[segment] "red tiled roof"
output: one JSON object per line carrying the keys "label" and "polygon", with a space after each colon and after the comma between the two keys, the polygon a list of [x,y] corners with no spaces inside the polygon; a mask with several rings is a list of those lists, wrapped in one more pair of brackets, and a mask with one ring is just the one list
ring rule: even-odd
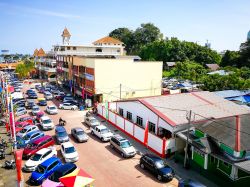
{"label": "red tiled roof", "polygon": [[46,55],[43,49],[41,48],[40,48],[37,54],[38,57],[42,57]]}
{"label": "red tiled roof", "polygon": [[38,52],[37,48],[36,50],[35,48],[33,55],[33,56],[37,56]]}
{"label": "red tiled roof", "polygon": [[219,69],[220,68],[218,64],[206,64],[207,67],[213,71],[215,71]]}
{"label": "red tiled roof", "polygon": [[102,38],[92,43],[95,44],[101,44],[99,43],[104,44],[122,44],[124,43],[119,40],[108,36],[103,38]]}

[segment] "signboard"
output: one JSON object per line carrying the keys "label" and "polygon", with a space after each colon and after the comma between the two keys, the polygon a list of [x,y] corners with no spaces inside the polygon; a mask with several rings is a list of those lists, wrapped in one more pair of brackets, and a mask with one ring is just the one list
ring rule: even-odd
{"label": "signboard", "polygon": [[85,78],[89,80],[94,81],[94,76],[90,74],[86,73],[85,74]]}

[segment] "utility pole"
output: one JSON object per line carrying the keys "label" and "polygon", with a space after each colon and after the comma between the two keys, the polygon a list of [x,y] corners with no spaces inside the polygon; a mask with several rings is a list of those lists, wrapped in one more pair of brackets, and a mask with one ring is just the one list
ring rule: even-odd
{"label": "utility pole", "polygon": [[190,110],[187,116],[188,124],[188,128],[186,141],[185,152],[184,164],[184,168],[187,168],[187,158],[188,154],[187,156],[188,152],[188,147],[189,137],[189,133],[191,125],[191,120],[192,110]]}
{"label": "utility pole", "polygon": [[122,84],[120,84],[120,101],[121,99],[121,94]]}

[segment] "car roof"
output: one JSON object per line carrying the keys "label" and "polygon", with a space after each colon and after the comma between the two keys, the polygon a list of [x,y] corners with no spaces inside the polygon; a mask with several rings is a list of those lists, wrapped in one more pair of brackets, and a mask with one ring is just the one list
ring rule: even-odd
{"label": "car roof", "polygon": [[119,141],[128,141],[128,140],[124,138],[120,135],[118,134],[116,134],[112,137],[118,140]]}
{"label": "car roof", "polygon": [[42,116],[41,119],[44,120],[51,119],[47,116]]}
{"label": "car roof", "polygon": [[65,143],[60,144],[64,146],[64,148],[73,147],[75,146],[70,142],[63,142]]}
{"label": "car roof", "polygon": [[54,105],[49,105],[46,107],[57,107]]}
{"label": "car roof", "polygon": [[35,153],[42,154],[43,154],[49,151],[50,150],[52,149],[49,148],[43,148],[41,149],[37,152]]}
{"label": "car roof", "polygon": [[56,168],[55,172],[60,172],[60,173],[64,172],[64,171],[75,167],[76,169],[76,165],[72,163],[66,163]]}
{"label": "car roof", "polygon": [[64,127],[60,126],[56,126],[56,131],[61,132],[67,131],[66,130]]}
{"label": "car roof", "polygon": [[37,131],[33,131],[26,134],[27,135],[31,135],[38,132],[41,133],[43,133],[39,130],[35,130]]}
{"label": "car roof", "polygon": [[103,125],[98,125],[97,127],[100,129],[107,129],[107,127]]}
{"label": "car roof", "polygon": [[79,132],[80,131],[84,131],[81,127],[77,127],[72,129],[76,130],[75,131]]}
{"label": "car roof", "polygon": [[57,161],[55,160],[62,161],[57,157],[50,157],[50,158],[41,163],[40,165],[47,166],[49,166],[52,162]]}
{"label": "car roof", "polygon": [[34,144],[38,144],[43,141],[48,139],[52,137],[48,135],[46,135],[42,137],[37,139],[34,141],[33,142]]}
{"label": "car roof", "polygon": [[146,156],[150,158],[154,161],[162,160],[162,159],[155,155],[147,153],[148,154],[144,154],[144,156]]}

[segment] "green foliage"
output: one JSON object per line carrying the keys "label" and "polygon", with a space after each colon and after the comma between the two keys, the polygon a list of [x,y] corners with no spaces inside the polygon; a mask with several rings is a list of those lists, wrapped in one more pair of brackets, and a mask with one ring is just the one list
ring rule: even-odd
{"label": "green foliage", "polygon": [[29,76],[31,71],[34,70],[35,66],[33,61],[27,59],[22,63],[17,65],[16,68],[15,72],[18,73],[19,77],[21,78],[25,78]]}
{"label": "green foliage", "polygon": [[240,54],[239,56],[239,52],[235,51],[231,51],[227,50],[223,56],[221,61],[220,66],[224,67],[227,66],[233,66],[237,67],[239,64],[238,65]]}
{"label": "green foliage", "polygon": [[141,49],[140,54],[141,58],[144,60],[154,59],[158,61],[169,62],[173,61],[175,62],[179,61],[182,62],[187,60],[196,62],[204,66],[207,64],[215,63],[219,63],[221,59],[220,55],[217,52],[210,49],[206,47],[204,47],[192,42],[181,41],[176,38],[172,38],[170,39],[162,40],[153,42],[146,45]]}
{"label": "green foliage", "polygon": [[120,40],[125,44],[125,48],[128,54],[131,55],[138,55],[142,47],[147,44],[158,40],[162,39],[162,35],[163,36],[158,27],[154,26],[154,24],[150,23],[145,23],[147,24],[143,24],[134,31],[127,28],[119,28],[114,30],[109,33],[109,36],[116,38]]}

